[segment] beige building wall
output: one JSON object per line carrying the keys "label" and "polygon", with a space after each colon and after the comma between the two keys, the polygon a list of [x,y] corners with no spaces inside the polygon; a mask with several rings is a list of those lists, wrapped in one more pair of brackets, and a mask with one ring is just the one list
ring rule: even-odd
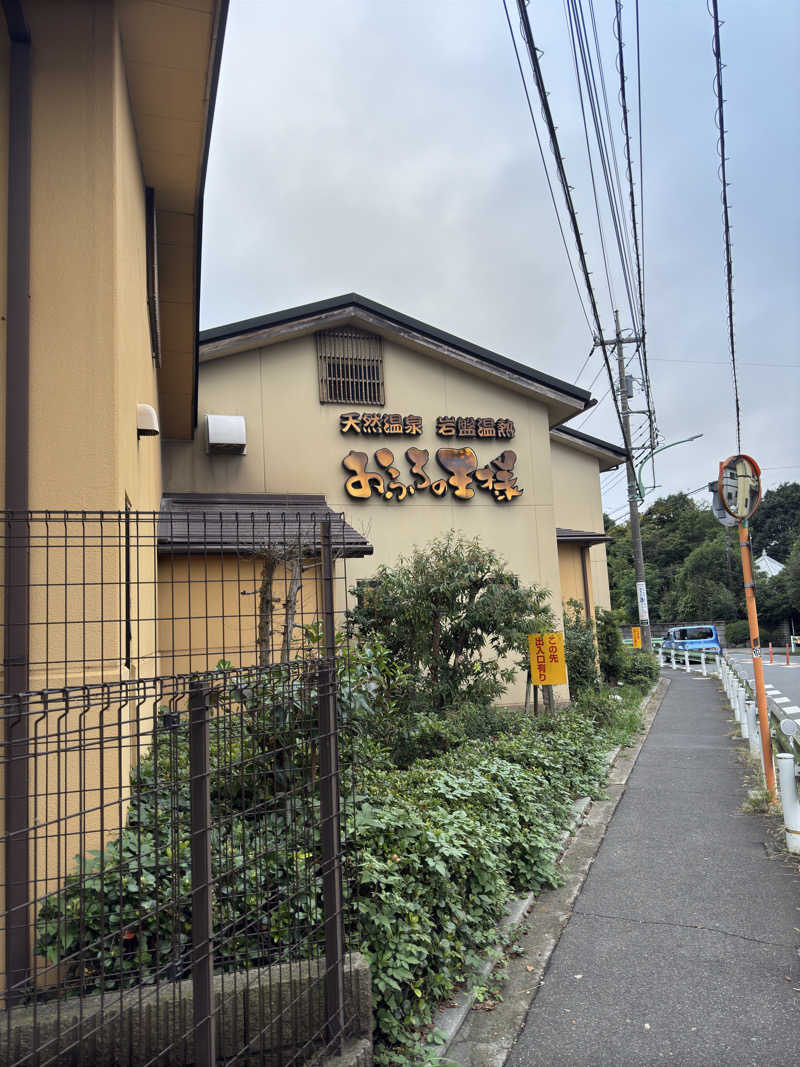
{"label": "beige building wall", "polygon": [[[36,0],[26,6],[34,43],[32,102],[29,508],[124,511],[127,501],[134,510],[158,510],[161,493],[160,449],[156,438],[137,438],[137,403],[158,407],[157,373],[151,350],[147,302],[145,188],[114,3],[67,4]],[[122,590],[123,525],[111,519],[90,529],[106,539],[102,548],[95,541],[81,563],[83,532],[74,524],[65,533],[71,547],[60,562],[57,553],[32,550],[32,578],[44,585],[75,584],[58,605],[44,606],[32,598],[33,623],[58,620],[65,625],[32,628],[31,660],[42,665],[32,671],[30,686],[101,680],[101,660],[120,661],[124,636]],[[132,658],[156,662],[154,527],[134,549],[133,571],[139,580]],[[106,588],[88,593],[96,602],[91,613],[82,606],[82,571],[102,568]],[[69,663],[56,679],[57,666],[75,658],[76,644],[87,667]],[[84,625],[83,618],[98,619],[100,612],[107,623]],[[65,535],[53,526],[52,538]]]}
{"label": "beige building wall", "polygon": [[[552,440],[551,444],[555,522],[556,527],[599,533],[604,533],[602,500],[599,463],[598,459],[560,441]],[[605,544],[593,545],[588,551],[591,565],[591,585],[595,604],[607,609],[611,607]],[[579,599],[583,600],[582,584]]]}
{"label": "beige building wall", "polygon": [[[559,544],[558,550],[562,605],[566,605],[571,600],[577,600],[582,606],[586,607],[585,601],[586,597],[584,585],[582,555],[585,550],[583,546],[575,544]],[[587,570],[587,582],[589,594],[588,614],[593,615],[595,603],[591,571],[590,566]]]}
{"label": "beige building wall", "polygon": [[158,450],[156,442],[136,439],[136,403],[157,404],[157,381],[150,348],[146,297],[144,183],[128,94],[115,7],[112,3],[67,4],[37,0],[26,5],[35,47],[32,94],[31,253],[31,399],[30,508],[124,509],[126,492],[135,508],[157,508],[161,493]]}
{"label": "beige building wall", "polygon": [[[553,502],[548,413],[543,403],[389,340],[384,340],[385,412],[422,415],[424,428],[422,437],[363,437],[339,432],[339,416],[348,406],[319,403],[317,360],[313,335],[201,363],[199,398],[200,429],[194,443],[169,442],[164,445],[164,483],[167,491],[325,494],[326,502],[374,545],[375,554],[367,559],[346,561],[348,584],[370,576],[381,563],[392,564],[413,545],[421,546],[451,528],[496,548],[525,583],[537,583],[550,591],[556,611],[561,601]],[[390,447],[406,484],[411,481],[404,452],[411,445],[431,452],[427,470],[432,479],[443,475],[435,461],[435,449],[452,443],[434,434],[437,415],[463,415],[512,418],[517,430],[512,441],[467,441],[484,465],[508,447],[517,452],[516,472],[523,495],[502,505],[481,488],[468,502],[423,492],[399,502],[376,497],[357,502],[345,493],[342,459],[351,449],[369,452],[369,470],[378,470],[372,455],[377,447]],[[246,456],[208,456],[205,450],[204,414],[244,414],[247,427]],[[509,693],[509,700],[523,699],[524,675]]]}
{"label": "beige building wall", "polygon": [[[230,554],[185,556],[178,553],[162,557],[159,566],[159,657],[162,670],[170,675],[215,669],[222,659],[236,668],[279,662],[299,656],[314,654],[304,636],[304,628],[319,621],[322,600],[320,567],[306,565],[302,571],[300,588],[294,594],[292,588],[292,568],[280,563],[270,569],[270,578],[265,581],[265,561],[261,557]],[[271,613],[264,607],[268,598],[274,604]]]}

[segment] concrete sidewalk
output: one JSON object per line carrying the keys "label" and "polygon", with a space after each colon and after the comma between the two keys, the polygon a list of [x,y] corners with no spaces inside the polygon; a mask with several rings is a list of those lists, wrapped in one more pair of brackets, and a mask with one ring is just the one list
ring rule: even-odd
{"label": "concrete sidewalk", "polygon": [[796,862],[768,854],[764,844],[774,820],[741,814],[746,795],[745,770],[735,757],[742,747],[729,739],[732,729],[715,680],[668,670],[672,682],[641,753],[509,1059],[506,1067],[615,1067],[660,1064],[778,1067],[800,1063],[800,877]]}

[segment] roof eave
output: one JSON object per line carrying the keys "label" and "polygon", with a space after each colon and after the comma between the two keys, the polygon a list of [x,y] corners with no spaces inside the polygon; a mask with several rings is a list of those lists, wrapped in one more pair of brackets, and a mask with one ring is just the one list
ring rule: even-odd
{"label": "roof eave", "polygon": [[625,449],[612,443],[591,437],[569,427],[563,426],[551,427],[551,438],[557,442],[598,459],[600,472],[604,472],[616,469],[626,462],[628,453]]}
{"label": "roof eave", "polygon": [[355,294],[342,296],[205,331],[200,334],[200,361],[204,362],[302,337],[320,330],[345,325],[358,325],[404,346],[438,358],[488,380],[501,380],[508,389],[537,398],[548,407],[550,425],[555,426],[587,409],[593,403],[589,392],[414,319]]}

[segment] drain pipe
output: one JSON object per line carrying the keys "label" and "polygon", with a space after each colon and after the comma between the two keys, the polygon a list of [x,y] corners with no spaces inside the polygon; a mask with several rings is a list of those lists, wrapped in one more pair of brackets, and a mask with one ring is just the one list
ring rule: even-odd
{"label": "drain pipe", "polygon": [[[7,285],[5,435],[5,506],[9,514],[6,526],[5,576],[6,586],[3,662],[6,693],[25,693],[29,687],[29,606],[26,582],[29,571],[29,535],[27,517],[29,502],[29,352],[30,224],[31,175],[31,37],[20,0],[2,0],[10,45],[7,224]],[[4,795],[6,848],[4,859],[6,892],[5,999],[8,1006],[21,1000],[30,968],[29,747],[27,708],[21,700],[18,713],[10,712],[5,724],[6,761]]]}
{"label": "drain pipe", "polygon": [[800,803],[797,792],[794,755],[790,753],[779,753],[777,757],[781,800],[782,804],[787,847],[788,851],[800,855]]}

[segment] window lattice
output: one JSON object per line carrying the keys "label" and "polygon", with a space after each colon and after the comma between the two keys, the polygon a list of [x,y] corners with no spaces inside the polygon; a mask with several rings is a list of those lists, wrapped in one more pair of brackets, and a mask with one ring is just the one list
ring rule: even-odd
{"label": "window lattice", "polygon": [[381,337],[353,328],[341,328],[318,332],[316,338],[321,403],[361,404],[384,405],[383,353]]}

